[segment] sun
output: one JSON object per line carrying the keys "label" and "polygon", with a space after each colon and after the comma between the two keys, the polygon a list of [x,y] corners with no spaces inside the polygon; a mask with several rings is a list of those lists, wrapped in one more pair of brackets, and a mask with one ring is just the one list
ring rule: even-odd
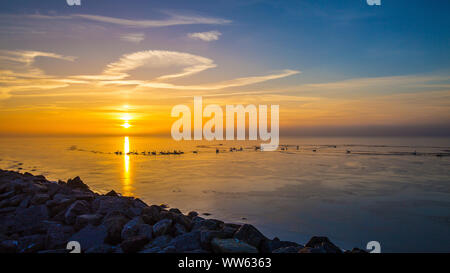
{"label": "sun", "polygon": [[125,123],[121,125],[123,128],[127,129],[131,127],[131,126],[128,121],[125,121]]}

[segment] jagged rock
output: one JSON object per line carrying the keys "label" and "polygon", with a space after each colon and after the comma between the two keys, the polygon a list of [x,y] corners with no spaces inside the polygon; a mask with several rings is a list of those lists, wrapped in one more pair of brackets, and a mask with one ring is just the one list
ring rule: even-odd
{"label": "jagged rock", "polygon": [[188,213],[188,217],[193,218],[199,215],[196,211],[192,211]]}
{"label": "jagged rock", "polygon": [[105,196],[119,197],[117,196],[120,196],[113,190],[111,190],[111,191],[105,194]]}
{"label": "jagged rock", "polygon": [[235,238],[225,239],[214,238],[211,242],[211,246],[212,250],[216,253],[258,253],[258,251],[255,247],[248,244]]}
{"label": "jagged rock", "polygon": [[139,236],[143,236],[150,240],[153,238],[153,227],[147,224],[142,224],[139,228],[138,234]]}
{"label": "jagged rock", "polygon": [[192,231],[197,230],[218,230],[223,228],[224,224],[224,222],[219,220],[213,219],[206,219],[206,220],[200,217],[196,217],[192,219],[192,224],[191,229]]}
{"label": "jagged rock", "polygon": [[96,226],[100,224],[102,222],[103,216],[99,214],[84,214],[76,217],[76,219],[74,227],[77,230],[79,230],[86,226],[90,224],[91,225]]}
{"label": "jagged rock", "polygon": [[123,228],[123,227],[129,220],[129,218],[127,217],[122,213],[116,211],[111,213],[105,217],[103,222],[106,227],[107,227],[108,235],[106,239],[105,238],[105,243],[107,243],[113,245],[119,244],[122,240],[121,235]]}
{"label": "jagged rock", "polygon": [[202,230],[200,233],[200,240],[202,248],[209,250],[211,249],[211,243],[212,239],[216,238],[223,239],[227,238],[231,238],[233,234],[228,233],[221,230]]}
{"label": "jagged rock", "polygon": [[143,248],[148,242],[150,240],[144,236],[137,236],[126,239],[122,242],[120,246],[125,253],[132,253],[137,252]]}
{"label": "jagged rock", "polygon": [[72,235],[68,241],[76,241],[80,243],[81,249],[83,251],[85,251],[95,246],[103,244],[108,235],[108,233],[107,229],[105,225],[101,225],[97,226],[88,225],[76,233]]}
{"label": "jagged rock", "polygon": [[49,223],[49,226],[47,231],[45,245],[46,249],[50,249],[65,248],[70,238],[74,232],[74,231],[73,227],[64,225],[59,223],[53,222],[54,223]]}
{"label": "jagged rock", "polygon": [[282,248],[291,247],[296,247],[298,248],[296,252],[302,248],[304,247],[294,242],[285,241],[281,241],[277,238],[276,238],[272,240],[263,240],[260,245],[259,250],[263,253],[271,253],[275,250]]}
{"label": "jagged rock", "polygon": [[320,247],[314,247],[316,248],[309,247],[305,247],[301,249],[297,252],[300,253],[327,253],[324,248]]}
{"label": "jagged rock", "polygon": [[274,250],[272,253],[297,253],[304,247],[300,245],[301,246],[294,246],[282,247]]}
{"label": "jagged rock", "polygon": [[13,232],[24,235],[29,235],[45,231],[45,227],[42,221],[48,220],[49,216],[48,211],[45,205],[39,205],[26,208],[17,208],[13,215],[10,214],[1,219],[0,232],[5,234]]}
{"label": "jagged rock", "polygon": [[336,246],[326,237],[323,237],[315,236],[311,238],[305,246],[305,247],[314,248],[323,248],[323,250],[327,253],[342,253],[342,250]]}
{"label": "jagged rock", "polygon": [[141,217],[136,217],[134,218],[125,224],[122,230],[121,235],[122,240],[126,240],[133,237],[137,236],[139,232],[140,228],[141,225],[144,224],[144,223]]}
{"label": "jagged rock", "polygon": [[153,235],[156,237],[163,235],[169,232],[169,230],[172,224],[172,220],[170,219],[164,219],[157,222],[157,223],[153,225]]}
{"label": "jagged rock", "polygon": [[76,189],[89,190],[89,187],[84,183],[83,182],[80,178],[80,177],[76,176],[78,177],[72,178],[74,179],[69,179],[67,182],[67,186],[71,188]]}
{"label": "jagged rock", "polygon": [[76,218],[79,215],[85,214],[89,214],[90,212],[90,206],[88,202],[83,200],[78,200],[74,202],[74,203],[70,205],[65,214],[65,221],[66,223],[71,225],[75,224]]}
{"label": "jagged rock", "polygon": [[175,248],[176,252],[183,252],[192,250],[199,249],[201,248],[200,239],[200,231],[193,231],[195,232],[191,232],[180,235],[172,239],[168,246],[172,246]]}
{"label": "jagged rock", "polygon": [[106,215],[111,213],[117,211],[124,213],[127,217],[132,218],[140,214],[130,209],[133,201],[134,200],[123,197],[103,196],[99,196],[94,199],[92,203],[92,207],[93,211],[99,214]]}
{"label": "jagged rock", "polygon": [[175,223],[174,228],[174,235],[176,236],[184,234],[188,232],[186,228],[182,224],[178,223]]}
{"label": "jagged rock", "polygon": [[263,240],[268,240],[268,238],[267,238],[253,226],[248,224],[244,224],[238,229],[234,235],[234,237],[255,247],[258,248]]}
{"label": "jagged rock", "polygon": [[175,208],[171,208],[170,210],[169,208],[169,212],[171,212],[177,214],[182,214],[182,213],[179,209]]}
{"label": "jagged rock", "polygon": [[143,248],[146,249],[157,248],[161,249],[165,248],[172,240],[173,238],[169,235],[163,235],[158,237],[157,237],[154,239]]}
{"label": "jagged rock", "polygon": [[37,205],[44,204],[48,199],[49,201],[50,197],[48,194],[42,193],[40,194],[35,194],[31,200],[31,202],[33,205]]}

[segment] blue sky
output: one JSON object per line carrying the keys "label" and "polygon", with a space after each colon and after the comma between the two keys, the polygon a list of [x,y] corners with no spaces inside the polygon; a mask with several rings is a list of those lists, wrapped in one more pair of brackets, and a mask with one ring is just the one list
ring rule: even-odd
{"label": "blue sky", "polygon": [[[255,98],[274,101],[287,109],[289,126],[296,127],[317,124],[322,126],[339,124],[360,125],[366,121],[356,118],[366,115],[369,125],[418,124],[444,125],[449,123],[450,57],[450,1],[382,0],[380,6],[370,6],[363,0],[245,1],[206,1],[82,0],[82,6],[68,6],[65,0],[33,1],[1,1],[0,24],[0,60],[4,68],[17,79],[22,79],[24,64],[29,82],[19,81],[23,88],[6,81],[0,84],[6,87],[0,94],[0,103],[5,107],[30,107],[37,102],[54,107],[66,107],[78,100],[70,98],[69,92],[85,92],[87,86],[100,92],[104,85],[120,88],[120,92],[131,86],[124,100],[135,96],[151,94],[153,98],[176,98],[197,95],[208,95],[233,97],[238,101],[251,102],[254,91],[266,94]],[[120,94],[110,100],[93,98],[91,102],[113,107]],[[388,110],[383,116],[374,108],[370,111],[365,109],[371,101]],[[120,70],[121,83],[108,78],[119,73],[106,69],[111,65]],[[48,84],[48,75],[52,77],[50,87],[39,91],[29,90],[38,85]],[[142,58],[125,68],[120,61],[129,58]],[[195,72],[184,75],[172,74],[186,66]],[[163,86],[147,80],[161,77],[168,79]],[[162,55],[174,60],[155,65]],[[40,82],[34,81],[37,76],[35,69],[39,69]],[[340,109],[338,114],[332,113],[334,108]],[[94,82],[73,82],[74,79]],[[315,121],[299,118],[304,115]],[[65,87],[56,84],[64,81]]]}

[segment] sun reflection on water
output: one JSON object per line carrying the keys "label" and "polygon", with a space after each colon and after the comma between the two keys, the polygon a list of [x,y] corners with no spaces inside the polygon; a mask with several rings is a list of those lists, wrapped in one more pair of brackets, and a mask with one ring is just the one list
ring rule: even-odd
{"label": "sun reflection on water", "polygon": [[124,140],[124,172],[123,187],[122,192],[123,190],[123,195],[129,196],[132,195],[131,189],[132,190],[131,184],[130,173],[130,158],[129,154],[130,150],[129,145],[129,137],[125,135]]}

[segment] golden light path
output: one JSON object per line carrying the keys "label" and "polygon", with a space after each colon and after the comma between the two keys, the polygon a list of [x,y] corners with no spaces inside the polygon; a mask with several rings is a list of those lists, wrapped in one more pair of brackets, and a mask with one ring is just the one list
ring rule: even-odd
{"label": "golden light path", "polygon": [[132,195],[131,189],[132,190],[131,184],[130,173],[130,158],[128,154],[130,151],[129,141],[129,137],[125,135],[124,140],[124,170],[123,189],[123,195],[128,196]]}

